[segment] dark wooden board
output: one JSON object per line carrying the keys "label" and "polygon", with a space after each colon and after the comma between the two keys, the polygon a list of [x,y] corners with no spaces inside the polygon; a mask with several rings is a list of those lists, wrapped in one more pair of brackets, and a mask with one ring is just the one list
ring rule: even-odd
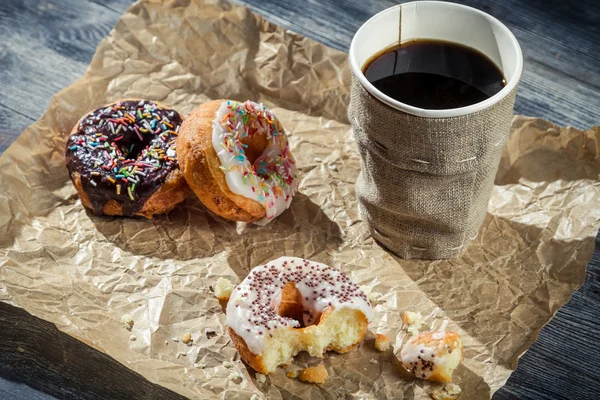
{"label": "dark wooden board", "polygon": [[[84,73],[99,41],[104,38],[132,0],[1,0],[0,5],[0,145],[0,154],[30,124],[43,114],[53,94],[71,83]],[[525,71],[518,94],[515,112],[545,118],[561,125],[570,125],[585,129],[600,122],[600,2],[593,0],[580,1],[575,4],[556,0],[463,0],[459,2],[479,8],[497,17],[511,28],[520,41],[525,57]],[[524,356],[504,388],[495,395],[493,399],[600,399],[600,327],[600,247],[597,239],[594,258],[588,267],[586,283],[541,333],[539,339]],[[12,307],[0,304],[0,399],[119,398],[116,391],[103,393],[91,377],[73,370],[69,359],[39,354],[40,342],[57,349],[72,348],[74,353],[91,355],[80,360],[85,371],[108,369],[118,376],[131,376],[131,386],[139,388],[138,395],[148,396],[161,390],[119,364],[60,332],[53,326]],[[373,14],[399,2],[390,0],[369,1],[359,0],[239,0],[273,22],[345,52],[356,29]],[[32,368],[24,361],[37,357],[38,361]],[[140,398],[126,388],[123,393],[135,398]],[[27,348],[26,352],[15,351],[16,347]],[[163,398],[173,396],[170,391]]]}
{"label": "dark wooden board", "polygon": [[[61,332],[52,324],[30,315],[22,309],[0,302],[0,376],[15,381],[22,382],[32,387],[62,399],[153,399],[176,400],[184,398],[161,386],[152,383],[115,360],[72,337]],[[12,394],[0,385],[0,394],[5,393],[9,399]],[[40,379],[40,376],[51,376],[53,379]],[[22,391],[19,398],[29,398]]]}

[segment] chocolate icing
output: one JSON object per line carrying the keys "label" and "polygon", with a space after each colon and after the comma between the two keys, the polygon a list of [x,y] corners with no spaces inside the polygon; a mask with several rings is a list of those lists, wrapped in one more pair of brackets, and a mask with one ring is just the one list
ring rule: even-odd
{"label": "chocolate icing", "polygon": [[145,100],[128,100],[92,111],[81,120],[77,127],[77,131],[67,140],[66,157],[66,165],[72,177],[75,172],[80,174],[82,186],[91,203],[95,214],[102,214],[104,206],[112,198],[122,205],[123,215],[132,216],[141,210],[148,199],[164,182],[169,173],[178,167],[175,149],[175,141],[182,119],[176,111],[159,107],[156,103]]}

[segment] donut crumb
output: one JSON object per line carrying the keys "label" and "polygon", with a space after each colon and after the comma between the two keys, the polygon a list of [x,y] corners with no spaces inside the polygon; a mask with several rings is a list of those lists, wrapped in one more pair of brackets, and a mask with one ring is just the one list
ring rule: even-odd
{"label": "donut crumb", "polygon": [[259,383],[264,384],[266,381],[266,375],[259,373],[256,374],[256,379]]}
{"label": "donut crumb", "polygon": [[229,379],[236,384],[238,384],[242,382],[243,380],[243,376],[240,372],[236,371],[234,371],[229,375]]}
{"label": "donut crumb", "polygon": [[298,377],[298,372],[295,370],[289,370],[286,375],[289,378],[294,379]]}
{"label": "donut crumb", "polygon": [[191,337],[191,333],[189,332],[187,332],[182,336],[181,341],[182,342],[187,345],[191,346],[191,345],[193,341]]}
{"label": "donut crumb", "polygon": [[132,317],[128,314],[124,314],[121,318],[121,321],[124,325],[127,330],[131,330],[132,329],[134,325],[134,321]]}
{"label": "donut crumb", "polygon": [[457,384],[450,383],[441,388],[436,390],[430,394],[433,400],[456,400],[459,396],[462,390]]}
{"label": "donut crumb", "polygon": [[379,362],[375,359],[373,358],[369,360],[369,363],[373,364],[377,364]]}
{"label": "donut crumb", "polygon": [[300,380],[304,382],[323,384],[328,377],[328,373],[326,369],[323,365],[319,365],[315,367],[310,367],[303,370],[298,375]]}
{"label": "donut crumb", "polygon": [[387,336],[383,334],[377,333],[376,335],[375,344],[375,349],[381,352],[387,351],[390,347],[390,340]]}
{"label": "donut crumb", "polygon": [[220,300],[228,300],[234,288],[233,283],[229,280],[225,278],[219,278],[216,283],[214,288],[215,296]]}
{"label": "donut crumb", "polygon": [[423,324],[423,319],[422,314],[418,312],[404,311],[402,318],[403,322],[407,325],[407,331],[414,336],[418,334],[420,329]]}

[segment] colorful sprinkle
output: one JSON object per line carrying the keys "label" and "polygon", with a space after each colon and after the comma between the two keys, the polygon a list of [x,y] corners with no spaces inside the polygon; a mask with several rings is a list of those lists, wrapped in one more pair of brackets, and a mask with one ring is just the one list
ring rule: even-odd
{"label": "colorful sprinkle", "polygon": [[[223,149],[215,148],[221,160],[223,169],[227,173],[239,174],[239,178],[235,178],[233,182],[241,182],[239,190],[245,191],[244,186],[249,187],[247,197],[255,199],[264,204],[267,212],[267,217],[281,213],[285,208],[289,207],[291,196],[296,192],[298,184],[296,173],[295,163],[289,151],[289,144],[279,122],[275,117],[264,105],[251,102],[240,103],[228,101],[222,104],[221,108],[217,111],[218,119],[215,119],[215,132],[220,135],[218,145]],[[266,136],[268,140],[266,149],[253,166],[248,160],[246,154],[247,144],[241,140],[258,134]],[[270,202],[264,199],[271,198]]]}
{"label": "colorful sprinkle", "polygon": [[137,126],[134,126],[134,130],[140,141],[143,141],[143,138],[140,133]]}
{"label": "colorful sprinkle", "polygon": [[[89,174],[91,184],[102,190],[107,189],[94,181],[90,177],[105,177],[102,182],[116,186],[112,194],[120,195],[127,188],[127,198],[135,202],[134,190],[139,192],[144,180],[166,167],[168,171],[177,167],[176,146],[176,135],[181,123],[179,116],[173,111],[162,109],[152,102],[146,101],[120,103],[93,111],[78,124],[78,132],[70,137],[67,147],[70,151],[80,150],[68,156],[66,160],[85,160],[90,169]],[[159,125],[164,125],[164,130],[156,129]],[[136,146],[139,140],[143,146]],[[165,116],[172,115],[171,121]],[[138,153],[133,152],[137,147]]]}

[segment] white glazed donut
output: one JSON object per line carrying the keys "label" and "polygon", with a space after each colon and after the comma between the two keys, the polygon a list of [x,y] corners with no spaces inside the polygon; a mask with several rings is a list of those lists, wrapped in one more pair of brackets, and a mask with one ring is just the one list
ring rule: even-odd
{"label": "white glazed donut", "polygon": [[247,277],[233,292],[228,302],[226,321],[233,341],[244,360],[259,372],[267,374],[274,371],[278,366],[290,363],[295,355],[301,351],[306,351],[314,356],[322,357],[325,351],[347,352],[356,347],[363,339],[374,312],[365,293],[343,272],[320,263],[291,257],[284,257],[252,269]]}
{"label": "white glazed donut", "polygon": [[271,111],[261,104],[250,101],[240,102],[229,100],[213,100],[203,104],[193,111],[181,126],[177,143],[177,150],[180,168],[188,184],[204,205],[219,216],[233,221],[252,222],[263,225],[271,221],[287,209],[290,205],[299,185],[296,165],[283,127]]}
{"label": "white glazed donut", "polygon": [[[266,224],[279,215],[288,208],[298,188],[297,172],[295,163],[289,149],[287,138],[277,118],[264,106],[249,100],[243,103],[228,100],[223,102],[217,111],[213,126],[213,146],[221,162],[221,168],[225,173],[228,186],[233,193],[238,194],[262,204],[267,215],[256,224]],[[256,160],[252,164],[245,155],[247,147],[242,140],[255,135],[264,135],[268,141],[267,146]]]}

